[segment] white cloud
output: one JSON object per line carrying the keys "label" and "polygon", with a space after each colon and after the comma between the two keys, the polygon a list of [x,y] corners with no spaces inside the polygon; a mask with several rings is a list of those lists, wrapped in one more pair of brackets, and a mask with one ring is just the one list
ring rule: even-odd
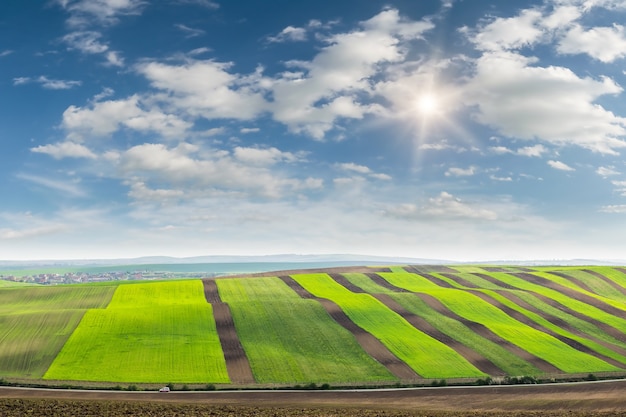
{"label": "white cloud", "polygon": [[268,42],[278,43],[292,41],[292,42],[303,41],[307,40],[307,29],[303,28],[296,27],[290,26],[286,26],[278,35],[274,36],[268,37]]}
{"label": "white cloud", "polygon": [[542,37],[543,31],[537,26],[542,18],[542,14],[539,10],[531,9],[526,9],[521,11],[519,15],[511,18],[497,18],[483,26],[473,33],[464,28],[470,39],[480,50],[493,51],[516,49],[536,43]]}
{"label": "white cloud", "polygon": [[53,90],[61,90],[70,89],[82,85],[82,81],[69,80],[65,80],[51,79],[46,76],[40,76],[36,78],[24,77],[17,77],[13,79],[13,85],[22,85],[30,83],[36,83],[40,84],[43,88]]}
{"label": "white cloud", "polygon": [[260,74],[256,73],[246,77],[232,74],[227,71],[232,64],[208,61],[191,61],[178,65],[171,65],[155,62],[145,62],[137,66],[137,71],[146,77],[154,87],[165,92],[154,97],[192,116],[210,119],[221,118],[228,118],[244,120],[252,119],[267,109],[267,104],[260,91],[262,82]]}
{"label": "white cloud", "polygon": [[233,154],[236,159],[244,163],[248,164],[264,166],[272,165],[282,161],[293,162],[298,160],[297,156],[288,152],[283,152],[274,147],[265,149],[245,147],[235,147]]}
{"label": "white cloud", "polygon": [[106,61],[107,61],[107,65],[113,66],[120,67],[124,66],[124,59],[121,57],[119,52],[115,51],[108,51],[105,55]]}
{"label": "white cloud", "polygon": [[191,123],[187,122],[172,114],[165,114],[157,108],[144,109],[138,96],[132,96],[126,99],[96,102],[89,108],[83,108],[72,105],[64,111],[62,125],[68,133],[68,138],[78,141],[83,140],[87,137],[101,137],[111,135],[122,127],[128,128],[143,132],[155,132],[167,137],[178,137],[182,135],[191,127]]}
{"label": "white cloud", "polygon": [[[354,173],[366,176],[373,179],[384,181],[389,181],[393,178],[387,174],[374,172],[370,168],[366,166],[353,163],[339,163],[334,165],[340,170]],[[339,178],[337,183],[347,182],[348,178]],[[360,181],[361,178],[357,177],[352,177],[352,180],[356,181]]]}
{"label": "white cloud", "polygon": [[100,54],[105,52],[109,49],[109,45],[99,42],[102,35],[101,33],[93,31],[76,31],[68,34],[63,37],[63,41],[67,43],[70,49],[76,49],[84,53],[91,54]]}
{"label": "white cloud", "polygon": [[535,146],[525,147],[518,149],[517,154],[519,155],[531,157],[541,157],[545,152],[546,154],[547,150],[543,145],[533,145]]}
{"label": "white cloud", "polygon": [[394,8],[382,12],[370,19],[361,23],[361,30],[345,33],[336,34],[325,39],[327,45],[309,62],[291,62],[290,65],[303,71],[286,73],[282,78],[273,81],[272,88],[274,100],[271,104],[274,119],[285,124],[294,132],[307,134],[317,139],[323,139],[326,133],[334,127],[337,119],[342,118],[361,119],[366,114],[380,111],[380,106],[360,104],[358,94],[370,94],[372,87],[372,78],[380,71],[383,64],[403,61],[406,51],[400,42],[417,39],[434,26],[431,22],[423,21],[414,22],[404,20]]}
{"label": "white cloud", "polygon": [[495,175],[490,175],[490,179],[500,182],[509,182],[513,181],[512,177],[508,176],[504,177],[500,177]]}
{"label": "white cloud", "polygon": [[186,25],[182,24],[176,24],[175,27],[180,30],[184,33],[186,38],[191,38],[201,36],[205,34],[205,31],[200,29],[192,28]]}
{"label": "white cloud", "polygon": [[456,167],[452,167],[450,168],[446,171],[445,176],[463,177],[472,176],[476,174],[476,169],[478,169],[474,166],[471,166],[465,169]]}
{"label": "white cloud", "polygon": [[2,50],[4,51],[0,51],[0,58],[3,57],[7,56],[13,53],[15,51],[11,50]]}
{"label": "white cloud", "polygon": [[574,54],[585,53],[596,59],[606,63],[611,62],[626,56],[626,34],[623,26],[617,24],[612,27],[596,27],[585,30],[578,24],[569,29],[560,41],[557,47],[557,51],[563,54]]}
{"label": "white cloud", "polygon": [[626,213],[626,205],[608,205],[601,207],[599,211],[601,212],[615,214],[619,214]]}
{"label": "white cloud", "polygon": [[566,171],[575,171],[575,169],[560,161],[550,160],[547,162],[549,166],[557,170]]}
{"label": "white cloud", "polygon": [[434,219],[443,221],[450,220],[483,220],[490,221],[498,219],[498,214],[494,211],[490,209],[466,202],[446,192],[442,192],[436,197],[428,198],[422,205],[410,204],[404,204],[393,207],[387,209],[385,213],[390,216],[410,220],[415,220]]}
{"label": "white cloud", "polygon": [[67,21],[68,25],[75,27],[84,27],[96,23],[104,25],[116,24],[119,20],[119,16],[139,14],[146,2],[142,0],[56,0],[70,15]]}
{"label": "white cloud", "polygon": [[[142,145],[135,146],[123,152],[117,161],[119,170],[125,178],[132,178],[134,182],[140,182],[149,188],[152,181],[169,185],[166,189],[176,189],[184,191],[186,199],[202,198],[226,193],[233,196],[244,195],[276,199],[289,190],[305,190],[319,187],[319,180],[312,178],[300,179],[287,177],[282,174],[273,172],[268,168],[277,162],[294,158],[292,154],[282,152],[274,148],[266,149],[236,148],[232,154],[226,151],[216,150],[203,150],[199,146],[181,142],[177,147],[169,148],[162,144],[147,143]],[[137,191],[134,195],[144,195]]]}
{"label": "white cloud", "polygon": [[603,95],[615,95],[622,92],[622,88],[608,77],[598,80],[588,77],[580,78],[568,68],[552,66],[546,67],[535,66],[536,59],[509,52],[490,52],[482,55],[476,62],[476,73],[465,87],[464,95],[466,104],[476,106],[477,110],[474,115],[477,121],[497,129],[501,134],[513,138],[544,141],[558,146],[575,145],[605,154],[617,154],[616,149],[626,147],[626,143],[623,139],[626,134],[626,118],[617,116],[594,102]]}
{"label": "white cloud", "polygon": [[611,166],[610,167],[606,167],[602,166],[603,167],[599,167],[596,171],[597,174],[603,177],[606,177],[618,175],[622,174],[620,172],[615,170],[615,167]]}
{"label": "white cloud", "polygon": [[341,169],[341,170],[350,171],[362,174],[369,174],[371,171],[371,169],[365,166],[356,164],[354,163],[339,163],[341,164],[337,164],[337,167]]}
{"label": "white cloud", "polygon": [[260,128],[241,128],[240,131],[240,133],[245,134],[252,133],[256,133],[260,131]]}
{"label": "white cloud", "polygon": [[74,158],[81,158],[96,159],[97,157],[93,152],[83,145],[72,142],[63,142],[59,143],[38,146],[30,149],[33,152],[47,154],[56,159],[61,159],[69,157]]}

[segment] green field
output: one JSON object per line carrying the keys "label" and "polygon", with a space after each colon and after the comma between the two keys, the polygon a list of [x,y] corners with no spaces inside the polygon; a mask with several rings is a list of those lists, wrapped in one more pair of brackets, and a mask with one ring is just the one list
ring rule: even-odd
{"label": "green field", "polygon": [[44,376],[45,379],[64,380],[105,381],[157,383],[178,382],[211,383],[229,383],[224,357],[217,334],[211,306],[204,300],[202,282],[188,281],[160,282],[119,286],[107,309],[91,309],[85,316]]}
{"label": "green field", "polygon": [[301,285],[317,297],[326,298],[337,303],[348,316],[360,327],[372,334],[378,339],[394,354],[405,362],[421,376],[428,378],[480,377],[485,375],[451,348],[413,327],[405,320],[368,294],[356,294],[349,291],[337,283],[329,276],[325,274],[302,274],[292,276]]}
{"label": "green field", "polygon": [[51,288],[24,286],[13,286],[0,289],[0,376],[41,378],[88,309],[104,307],[111,298],[115,288],[78,286],[68,286]]}
{"label": "green field", "polygon": [[314,381],[323,381],[329,383],[352,383],[368,381],[384,381],[391,382],[396,380],[386,368],[367,355],[349,332],[332,320],[321,305],[315,301],[303,299],[278,278],[270,278],[218,280],[218,286],[222,300],[230,305],[238,333],[248,357],[256,380],[262,383],[274,382],[283,383],[306,383]]}
{"label": "green field", "polygon": [[231,386],[229,355],[223,351],[219,335],[232,334],[239,339],[257,384],[285,386],[319,384],[344,385],[414,383],[415,379],[400,380],[388,367],[371,357],[353,334],[329,315],[320,299],[332,300],[356,326],[380,341],[390,354],[413,369],[425,381],[462,378],[473,380],[487,376],[479,365],[486,360],[501,370],[497,375],[546,377],[597,374],[626,375],[626,273],[611,267],[501,267],[485,265],[459,265],[446,268],[418,266],[416,270],[395,265],[374,275],[347,271],[340,276],[302,271],[291,276],[308,294],[301,295],[277,276],[215,279],[220,300],[228,305],[233,320],[216,323],[211,304],[206,301],[202,280],[119,282],[50,286],[28,285],[0,280],[0,379],[43,382],[59,384],[65,381],[120,384],[215,384]]}

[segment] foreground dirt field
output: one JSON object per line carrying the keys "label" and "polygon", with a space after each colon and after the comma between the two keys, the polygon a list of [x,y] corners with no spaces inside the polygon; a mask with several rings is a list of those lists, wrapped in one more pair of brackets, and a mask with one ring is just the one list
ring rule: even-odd
{"label": "foreground dirt field", "polygon": [[83,391],[43,390],[0,388],[0,417],[25,416],[220,416],[385,416],[389,417],[418,416],[626,416],[626,381],[614,381],[581,384],[552,384],[540,385],[418,389],[378,391],[262,391],[204,392],[174,392],[163,394],[152,392]]}

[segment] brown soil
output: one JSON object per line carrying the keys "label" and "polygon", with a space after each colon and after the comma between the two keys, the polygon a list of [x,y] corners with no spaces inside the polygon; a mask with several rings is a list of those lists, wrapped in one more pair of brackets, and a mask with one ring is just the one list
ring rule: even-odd
{"label": "brown soil", "polygon": [[441,275],[449,279],[466,288],[479,288],[479,286],[455,274],[451,274],[443,273]]}
{"label": "brown soil", "polygon": [[[455,288],[453,285],[446,281],[436,277],[426,272],[421,272],[419,268],[416,268],[412,266],[411,267],[407,267],[403,268],[408,271],[406,272],[411,272],[419,274],[421,276],[426,278],[437,285],[442,287],[445,288]],[[438,272],[436,271],[430,271],[433,272]]]}
{"label": "brown soil", "polygon": [[354,293],[366,293],[363,289],[352,283],[342,275],[340,274],[334,273],[330,273],[329,276],[338,283],[350,291]]}
{"label": "brown soil", "polygon": [[237,384],[245,384],[254,383],[255,381],[248,359],[238,337],[229,306],[221,301],[215,281],[211,280],[203,280],[204,291],[207,301],[212,305],[217,331],[225,358],[227,370],[232,383]]}
{"label": "brown soil", "polygon": [[564,272],[556,271],[550,271],[551,274],[554,275],[558,276],[567,280],[568,280],[580,288],[586,291],[593,293],[595,293],[588,285],[581,280],[568,274]]}
{"label": "brown soil", "polygon": [[477,276],[491,283],[499,286],[500,287],[505,289],[518,290],[518,288],[506,283],[499,280],[489,275],[480,273],[474,273],[473,275]]}
{"label": "brown soil", "polygon": [[334,320],[353,334],[366,353],[389,369],[390,372],[401,380],[416,380],[420,379],[418,374],[404,362],[391,353],[379,340],[355,324],[341,309],[337,304],[327,299],[315,297],[307,291],[288,275],[279,277],[299,294],[305,294],[304,298],[312,298],[320,303]]}
{"label": "brown soil", "polygon": [[366,273],[368,274],[364,274],[371,279],[374,283],[388,290],[390,290],[396,292],[405,292],[405,293],[409,292],[409,291],[399,287],[397,287],[392,284],[386,280],[376,273]]}
{"label": "brown soil", "polygon": [[156,416],[163,415],[192,416],[415,416],[551,416],[577,416],[588,415],[623,416],[626,411],[626,381],[608,381],[597,383],[472,387],[397,390],[332,391],[283,391],[173,392],[165,394],[153,392],[81,391],[59,390],[35,390],[0,388],[0,416],[110,415]]}
{"label": "brown soil", "polygon": [[432,308],[441,314],[460,322],[482,337],[495,343],[501,346],[520,358],[528,362],[540,370],[545,373],[560,373],[560,370],[548,362],[522,349],[492,332],[492,331],[482,324],[468,320],[458,315],[450,310],[437,299],[435,297],[421,293],[415,293]]}
{"label": "brown soil", "polygon": [[409,272],[416,272],[420,274],[422,273],[433,273],[431,272],[440,273],[458,273],[458,271],[452,268],[442,265],[409,265],[408,268],[411,270],[407,270],[408,267],[403,268]]}

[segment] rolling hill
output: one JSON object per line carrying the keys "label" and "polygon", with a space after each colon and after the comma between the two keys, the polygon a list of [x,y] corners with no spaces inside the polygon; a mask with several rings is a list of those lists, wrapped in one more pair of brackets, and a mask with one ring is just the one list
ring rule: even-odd
{"label": "rolling hill", "polygon": [[346,386],[416,384],[446,381],[470,381],[519,377],[546,378],[595,375],[626,376],[626,268],[608,266],[558,266],[396,265],[388,267],[349,267],[283,271],[243,276],[209,279],[40,286],[0,286],[0,378],[22,382],[100,384],[211,384],[225,387],[288,386],[314,383]]}

